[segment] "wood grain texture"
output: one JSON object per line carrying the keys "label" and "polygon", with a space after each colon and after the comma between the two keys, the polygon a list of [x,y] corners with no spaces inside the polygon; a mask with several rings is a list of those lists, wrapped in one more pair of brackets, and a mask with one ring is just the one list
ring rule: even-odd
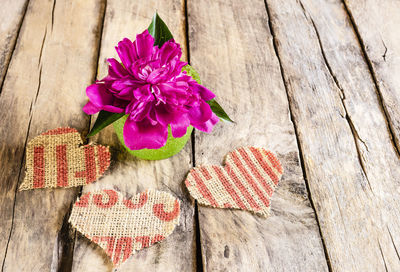
{"label": "wood grain texture", "polygon": [[95,0],[82,2],[37,0],[30,2],[4,83],[0,101],[0,118],[2,123],[0,127],[0,181],[0,217],[0,252],[3,263],[2,271],[43,271],[56,270],[62,250],[59,246],[59,231],[63,222],[63,218],[77,192],[73,189],[63,190],[40,190],[16,192],[17,185],[24,178],[24,149],[27,141],[46,130],[62,126],[72,126],[80,131],[87,130],[89,120],[81,110],[85,100],[84,87],[93,80],[96,64],[99,27],[103,6],[102,1]]}
{"label": "wood grain texture", "polygon": [[400,88],[400,35],[399,31],[400,25],[400,2],[395,0],[386,1],[380,0],[378,1],[364,0],[351,1],[345,0],[345,7],[353,21],[355,30],[359,39],[375,83],[392,133],[397,151],[400,155]]}
{"label": "wood grain texture", "polygon": [[[113,164],[108,172],[100,181],[84,187],[83,193],[93,189],[112,188],[119,190],[129,197],[148,189],[157,189],[171,193],[182,202],[180,222],[172,234],[162,242],[140,251],[132,256],[118,268],[118,271],[193,271],[196,267],[193,217],[194,213],[193,204],[183,186],[184,177],[192,165],[191,158],[191,144],[187,144],[183,151],[171,158],[160,161],[148,161],[137,159],[128,153],[119,142],[111,125],[91,140],[111,146],[111,150],[113,158]],[[117,57],[114,46],[125,37],[134,40],[136,35],[145,30],[150,23],[153,15],[156,10],[169,27],[174,37],[181,45],[186,53],[184,2],[180,1],[107,1],[106,11],[102,38],[98,78],[104,77],[107,73],[107,67],[106,58]],[[105,253],[99,248],[78,234],[75,246],[72,271],[112,271],[111,263]]]}
{"label": "wood grain texture", "polygon": [[203,1],[188,1],[190,57],[192,66],[197,69],[205,86],[215,92],[220,103],[236,122],[236,124],[218,123],[210,135],[196,131],[195,150],[196,165],[214,164],[220,165],[228,152],[239,146],[254,146],[265,147],[277,154],[284,167],[284,175],[272,199],[272,216],[265,219],[244,211],[211,208],[199,206],[199,214],[201,246],[205,271],[327,271],[328,269],[314,212],[308,199],[307,191],[300,166],[298,149],[293,125],[291,121],[286,93],[268,25],[267,13],[263,1],[221,1],[201,0]]}
{"label": "wood grain texture", "polygon": [[373,80],[354,31],[345,9],[340,1],[283,1],[269,0],[267,5],[276,42],[277,51],[282,65],[292,113],[296,125],[312,199],[315,205],[323,237],[325,242],[332,271],[399,271],[400,265],[398,250],[400,241],[399,200],[400,161],[391,141],[391,137]]}
{"label": "wood grain texture", "polygon": [[[22,21],[25,14],[26,8],[29,0],[3,0],[1,3],[0,16],[1,20],[0,21],[0,85],[1,87],[11,57]],[[1,94],[1,88],[0,91]]]}
{"label": "wood grain texture", "polygon": [[[222,165],[224,156],[234,148],[246,145],[265,147],[277,154],[284,167],[285,173],[272,200],[272,216],[264,219],[247,212],[199,207],[200,239],[204,271],[361,271],[400,271],[400,91],[400,32],[400,1],[366,0],[265,0],[246,1],[232,0],[152,0],[148,1],[110,0],[69,1],[65,0],[3,0],[0,12],[0,140],[0,253],[3,271],[111,271],[112,267],[106,255],[100,248],[70,229],[67,222],[71,205],[81,190],[108,188],[120,190],[128,197],[150,188],[166,191],[180,199],[183,205],[180,224],[170,237],[161,243],[139,252],[116,271],[191,271],[201,268],[196,259],[194,206],[182,182],[193,163],[192,155],[197,165],[211,164]],[[124,36],[133,39],[148,26],[156,9],[185,51],[184,58],[191,57],[191,64],[199,73],[205,85],[217,94],[217,99],[237,124],[219,123],[210,135],[196,131],[194,147],[189,143],[182,152],[167,160],[151,162],[135,159],[124,150],[110,126],[90,141],[112,146],[113,164],[102,179],[84,188],[41,190],[17,192],[18,184],[24,179],[24,151],[26,143],[43,131],[61,126],[71,126],[86,134],[90,123],[95,122],[80,110],[87,100],[84,90],[96,77],[101,78],[107,74],[107,58],[117,56],[114,47]],[[186,47],[186,30],[185,7],[187,1],[188,15],[190,55]]]}

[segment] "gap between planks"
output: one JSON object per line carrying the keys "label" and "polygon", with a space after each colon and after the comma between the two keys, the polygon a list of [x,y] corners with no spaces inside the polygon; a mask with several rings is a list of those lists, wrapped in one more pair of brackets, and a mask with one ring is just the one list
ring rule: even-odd
{"label": "gap between planks", "polygon": [[[57,272],[71,271],[72,267],[74,254],[75,244],[77,237],[77,231],[69,224],[68,219],[73,207],[74,203],[71,203],[70,208],[64,217],[63,225],[57,236],[65,239],[61,239],[61,244],[62,250],[61,257],[57,259],[59,260]],[[97,47],[97,54],[95,58],[95,63],[93,71],[92,82],[93,82],[97,79],[99,66],[100,54],[102,39],[105,17],[106,12],[107,8],[107,0],[104,0],[103,9],[100,14],[99,27],[100,25]],[[87,127],[87,133],[83,132],[83,144],[88,144],[89,140],[87,137],[91,127],[92,115],[90,115]],[[83,186],[79,186],[77,197],[81,197],[82,193]],[[56,0],[54,0],[52,15],[52,25],[54,22],[54,11]]]}
{"label": "gap between planks", "polygon": [[300,158],[300,163],[304,180],[309,198],[310,203],[315,215],[321,240],[323,246],[325,258],[328,266],[329,271],[332,271],[330,260],[328,255],[327,250],[326,244],[321,230],[320,221],[317,214],[311,193],[306,173],[304,161],[304,157],[298,134],[297,124],[292,112],[292,102],[288,93],[288,87],[285,81],[285,72],[283,68],[280,56],[277,47],[277,42],[275,32],[271,20],[271,16],[268,4],[268,0],[264,0],[266,10],[268,19],[268,27],[272,36],[274,52],[276,56],[278,61],[281,74],[282,81],[285,89],[289,107],[290,120],[293,125]]}
{"label": "gap between planks", "polygon": [[[196,256],[196,271],[200,272],[204,271],[202,255],[201,238],[200,228],[200,224],[198,208],[198,204],[197,200],[194,200],[194,225],[195,223],[194,230],[195,234]],[[190,49],[189,30],[188,9],[187,0],[183,1],[184,6],[185,24],[185,28],[187,55],[187,61],[190,66]],[[193,129],[191,136],[192,154],[192,167],[196,167],[196,163],[195,142],[195,137],[196,129]]]}

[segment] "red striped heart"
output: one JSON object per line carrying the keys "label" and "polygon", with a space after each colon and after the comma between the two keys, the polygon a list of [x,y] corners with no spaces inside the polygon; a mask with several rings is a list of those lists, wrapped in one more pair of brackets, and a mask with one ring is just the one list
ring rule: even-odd
{"label": "red striped heart", "polygon": [[23,182],[18,190],[25,190],[43,188],[68,187],[72,187],[84,185],[94,182],[107,170],[110,164],[110,156],[109,147],[98,145],[83,145],[81,137],[77,129],[66,127],[59,128],[50,130],[37,136],[27,144],[26,153],[26,174]]}
{"label": "red striped heart", "polygon": [[231,152],[227,155],[225,167],[215,166],[206,166],[196,167],[191,170],[185,182],[190,194],[201,204],[219,208],[232,208],[252,211],[265,217],[270,214],[270,200],[283,173],[283,169],[279,161],[274,154],[262,148],[248,147],[242,147]]}

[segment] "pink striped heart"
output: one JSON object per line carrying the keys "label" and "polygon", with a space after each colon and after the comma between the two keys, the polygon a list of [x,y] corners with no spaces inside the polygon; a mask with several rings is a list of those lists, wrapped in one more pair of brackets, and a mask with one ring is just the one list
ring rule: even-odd
{"label": "pink striped heart", "polygon": [[262,148],[248,147],[242,147],[231,152],[227,155],[225,167],[215,166],[206,166],[196,167],[191,170],[185,182],[190,194],[201,204],[219,208],[233,208],[251,211],[266,217],[270,214],[270,200],[283,173],[283,169],[279,161],[273,153]]}

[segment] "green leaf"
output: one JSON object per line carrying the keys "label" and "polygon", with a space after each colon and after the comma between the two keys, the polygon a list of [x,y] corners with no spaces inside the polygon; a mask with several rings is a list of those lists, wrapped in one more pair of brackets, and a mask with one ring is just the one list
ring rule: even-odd
{"label": "green leaf", "polygon": [[87,136],[88,137],[94,136],[96,134],[101,130],[109,125],[119,119],[125,115],[125,113],[114,113],[102,110],[103,111],[100,111],[95,123],[93,127]]}
{"label": "green leaf", "polygon": [[208,101],[205,101],[210,105],[211,109],[219,118],[229,122],[235,123],[234,122],[227,114],[224,110],[215,99],[212,99]]}
{"label": "green leaf", "polygon": [[182,69],[182,71],[186,71],[188,73],[186,74],[190,76],[199,84],[201,84],[201,82],[199,74],[194,69],[194,68],[189,65],[185,65]]}
{"label": "green leaf", "polygon": [[160,47],[167,41],[173,39],[173,36],[164,22],[159,16],[156,12],[153,17],[152,21],[149,27],[148,26],[148,30],[151,36],[153,36],[155,40],[154,45],[156,45]]}

